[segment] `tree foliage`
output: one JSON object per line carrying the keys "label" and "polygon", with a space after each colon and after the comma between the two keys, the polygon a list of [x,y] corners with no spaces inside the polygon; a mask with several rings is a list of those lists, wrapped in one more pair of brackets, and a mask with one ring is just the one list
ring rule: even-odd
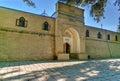
{"label": "tree foliage", "polygon": [[28,6],[32,6],[35,7],[35,3],[31,0],[23,0]]}
{"label": "tree foliage", "polygon": [[119,7],[119,9],[118,9],[120,12],[120,0],[116,0],[114,4],[114,5]]}
{"label": "tree foliage", "polygon": [[[88,6],[89,5],[91,7],[90,12],[91,17],[92,16],[94,20],[98,22],[103,18],[104,18],[104,14],[106,3],[109,1],[107,0],[57,0],[59,1],[70,5],[77,6]],[[35,8],[35,5],[33,1],[31,0],[22,0],[25,2],[30,6],[34,6]],[[119,12],[120,10],[120,0],[116,0],[114,4],[114,5],[119,7]]]}
{"label": "tree foliage", "polygon": [[[91,9],[90,10],[90,14],[93,18],[94,20],[98,22],[103,18],[106,18],[104,17],[104,13],[106,5],[106,2],[107,4],[108,0],[58,0],[60,1],[71,5],[78,6],[88,6],[89,5]],[[116,0],[114,4],[115,6],[119,6],[119,11],[120,9],[120,0]]]}

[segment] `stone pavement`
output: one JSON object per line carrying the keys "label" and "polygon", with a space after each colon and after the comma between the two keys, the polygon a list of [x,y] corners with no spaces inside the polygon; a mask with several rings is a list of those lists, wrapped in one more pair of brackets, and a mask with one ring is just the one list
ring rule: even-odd
{"label": "stone pavement", "polygon": [[79,61],[30,61],[12,62],[0,62],[0,81],[120,81],[120,59],[108,59],[106,60],[97,60]]}

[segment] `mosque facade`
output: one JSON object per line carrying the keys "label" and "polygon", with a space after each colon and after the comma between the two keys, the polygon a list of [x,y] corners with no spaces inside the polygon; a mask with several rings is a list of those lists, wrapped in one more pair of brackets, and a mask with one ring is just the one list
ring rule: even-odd
{"label": "mosque facade", "polygon": [[49,18],[45,12],[41,15],[38,15],[26,12],[10,9],[8,8],[0,7],[0,61],[5,61],[26,60],[35,60],[48,59],[53,60],[51,59],[61,60],[78,59],[83,60],[88,59],[92,59],[97,58],[95,59],[104,58],[119,58],[120,56],[120,31],[116,32],[111,31],[103,29],[93,27],[89,26],[86,26],[84,22],[84,10],[80,9],[79,8],[64,4],[65,3],[58,2],[56,5],[56,12],[50,17]]}

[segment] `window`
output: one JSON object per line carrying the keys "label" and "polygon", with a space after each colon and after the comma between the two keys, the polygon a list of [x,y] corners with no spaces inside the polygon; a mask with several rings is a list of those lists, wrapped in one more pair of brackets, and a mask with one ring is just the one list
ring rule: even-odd
{"label": "window", "polygon": [[48,29],[49,25],[47,21],[46,20],[43,24],[43,30],[47,30],[48,32]]}
{"label": "window", "polygon": [[86,37],[89,37],[89,30],[86,30]]}
{"label": "window", "polygon": [[99,31],[97,36],[100,40],[102,37],[102,35]]}
{"label": "window", "polygon": [[16,20],[16,26],[23,27],[27,27],[27,22],[24,17],[20,17],[20,18]]}
{"label": "window", "polygon": [[116,34],[115,39],[115,41],[118,41],[118,36]]}
{"label": "window", "polygon": [[24,17],[20,17],[19,20],[19,26],[21,27],[25,27],[25,18]]}
{"label": "window", "polygon": [[107,38],[107,40],[110,40],[110,35],[108,33]]}

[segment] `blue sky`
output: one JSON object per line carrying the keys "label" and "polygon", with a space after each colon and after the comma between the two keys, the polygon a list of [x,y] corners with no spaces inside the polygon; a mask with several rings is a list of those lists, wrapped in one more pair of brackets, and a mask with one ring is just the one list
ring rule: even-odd
{"label": "blue sky", "polygon": [[[23,2],[23,0],[0,0],[0,6],[6,7],[10,8],[24,11],[33,13],[37,14],[41,14],[45,9],[46,11],[46,13],[50,16],[55,12],[55,8],[57,0],[32,0],[35,2],[36,6],[36,8],[30,7]],[[90,18],[89,11],[89,7],[85,7],[85,15],[84,13],[85,21],[85,25],[93,26],[96,27],[101,28],[101,27],[101,23],[102,23],[103,27],[102,28],[105,29],[113,31],[116,31],[118,26],[118,16],[120,15],[117,9],[119,8],[115,6],[114,7],[113,2],[116,0],[107,0],[110,2],[108,2],[106,7],[105,10],[105,16],[106,18],[101,21],[101,22],[97,23],[94,21],[93,20],[91,16]]]}

